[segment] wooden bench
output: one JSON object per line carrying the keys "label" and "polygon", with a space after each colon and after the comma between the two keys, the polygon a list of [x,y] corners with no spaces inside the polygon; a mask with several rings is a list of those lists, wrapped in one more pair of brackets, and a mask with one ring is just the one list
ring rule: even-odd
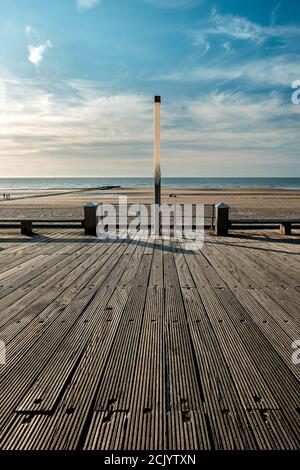
{"label": "wooden bench", "polygon": [[0,228],[21,228],[21,234],[28,236],[33,236],[33,227],[40,228],[62,228],[73,229],[84,228],[86,234],[95,236],[96,234],[97,216],[96,216],[98,204],[94,202],[89,202],[84,205],[84,219],[62,218],[14,218],[0,219]]}
{"label": "wooden bench", "polygon": [[285,221],[280,223],[280,234],[283,235],[289,235],[291,234],[292,224],[291,222],[287,222]]}
{"label": "wooden bench", "polygon": [[292,227],[299,226],[300,228],[300,219],[234,219],[228,221],[228,228],[231,229],[249,230],[254,229],[264,229],[279,228],[280,234],[283,235],[291,235],[292,231]]}
{"label": "wooden bench", "polygon": [[85,224],[84,219],[62,218],[46,218],[48,219],[40,218],[14,218],[4,219],[0,218],[0,229],[11,228],[18,228],[20,227],[22,235],[31,236],[33,235],[33,227],[38,228],[64,228],[73,229],[84,228]]}
{"label": "wooden bench", "polygon": [[292,231],[292,228],[300,228],[300,219],[283,219],[279,218],[275,219],[229,219],[229,206],[223,203],[220,203],[215,206],[215,221],[214,226],[216,235],[226,236],[228,234],[228,230],[246,230],[277,229],[279,226],[280,234],[283,235],[291,235]]}

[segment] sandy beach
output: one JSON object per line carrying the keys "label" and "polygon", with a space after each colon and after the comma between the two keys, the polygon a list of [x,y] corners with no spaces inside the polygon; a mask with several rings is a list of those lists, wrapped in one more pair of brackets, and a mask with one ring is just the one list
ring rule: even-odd
{"label": "sandy beach", "polygon": [[[253,218],[272,218],[276,217],[287,218],[300,218],[300,190],[275,189],[234,188],[230,189],[162,188],[162,202],[166,204],[181,203],[215,204],[222,201],[229,205],[232,217]],[[85,202],[94,201],[99,204],[104,203],[118,203],[118,196],[128,196],[128,204],[140,202],[149,204],[153,202],[153,188],[129,187],[131,188],[119,188],[115,190],[82,192],[76,192],[64,195],[40,197],[28,197],[21,199],[15,199],[13,193],[10,201],[0,200],[0,218],[27,217],[83,217],[83,209]]]}

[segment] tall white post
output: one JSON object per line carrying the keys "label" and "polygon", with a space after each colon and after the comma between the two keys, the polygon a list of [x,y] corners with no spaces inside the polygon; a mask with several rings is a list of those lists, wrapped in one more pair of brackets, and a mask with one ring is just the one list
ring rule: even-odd
{"label": "tall white post", "polygon": [[161,96],[155,96],[154,99],[154,169],[155,203],[155,234],[158,235],[160,234],[160,216],[161,194],[161,180],[160,157],[160,112]]}

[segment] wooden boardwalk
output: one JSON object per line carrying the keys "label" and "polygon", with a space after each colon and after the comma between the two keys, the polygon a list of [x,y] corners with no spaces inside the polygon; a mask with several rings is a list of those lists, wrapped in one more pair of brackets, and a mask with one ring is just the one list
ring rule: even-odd
{"label": "wooden boardwalk", "polygon": [[300,449],[300,366],[292,363],[292,342],[300,338],[300,245],[297,236],[281,237],[277,234],[242,235],[216,238],[208,235],[203,250],[195,250],[183,244],[151,238],[106,242],[83,236],[81,232],[63,230],[44,231],[32,239],[6,232],[0,233],[0,339],[6,343],[6,365],[0,365],[0,449],[149,449],[153,450],[238,449]]}

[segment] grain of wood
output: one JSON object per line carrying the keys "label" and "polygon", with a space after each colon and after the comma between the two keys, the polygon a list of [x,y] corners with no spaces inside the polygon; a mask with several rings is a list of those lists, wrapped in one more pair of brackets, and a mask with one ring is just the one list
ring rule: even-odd
{"label": "grain of wood", "polygon": [[292,360],[292,342],[300,336],[299,302],[300,298],[300,243],[295,236],[281,237],[268,232],[220,237],[207,236],[203,248],[187,233],[184,242],[165,236],[159,240],[144,230],[130,239],[100,241],[71,229],[52,231],[41,228],[39,235],[29,240],[13,231],[3,232],[0,242],[0,337],[7,342],[7,365],[0,365],[0,449],[17,449],[195,450],[200,449],[298,449],[300,445],[300,372]]}

